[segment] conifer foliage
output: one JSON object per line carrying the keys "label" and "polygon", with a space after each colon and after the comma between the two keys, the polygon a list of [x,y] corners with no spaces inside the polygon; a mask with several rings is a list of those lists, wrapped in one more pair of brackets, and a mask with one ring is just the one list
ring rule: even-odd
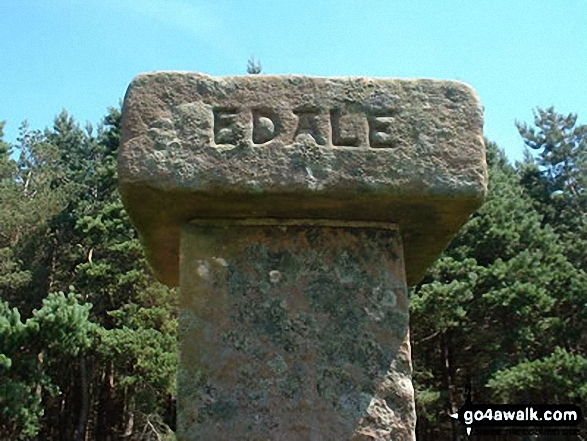
{"label": "conifer foliage", "polygon": [[0,328],[0,440],[57,439],[77,440],[160,439],[172,433],[174,422],[176,355],[175,293],[154,281],[145,262],[142,249],[117,192],[116,162],[120,133],[120,111],[112,107],[97,130],[88,125],[84,130],[65,110],[57,116],[51,129],[33,132],[24,123],[16,148],[18,160],[11,159],[12,148],[5,143],[0,144]]}
{"label": "conifer foliage", "polygon": [[[111,107],[99,127],[82,127],[64,110],[48,130],[33,130],[24,123],[16,146],[4,142],[0,123],[0,440],[172,440],[175,422],[176,322],[177,293],[156,282],[146,264],[143,251],[118,195],[116,166],[120,132],[120,111]],[[465,386],[470,383],[474,402],[515,403],[587,403],[587,126],[578,124],[576,115],[560,115],[553,108],[537,110],[533,124],[517,123],[524,142],[537,153],[513,167],[495,143],[487,142],[490,179],[487,201],[473,216],[411,294],[411,331],[418,418],[418,440],[461,440],[462,428],[447,416],[463,404]]]}
{"label": "conifer foliage", "polygon": [[464,403],[466,386],[470,383],[473,401],[480,403],[585,403],[587,399],[587,259],[587,186],[587,126],[578,126],[576,115],[563,116],[551,109],[537,109],[534,126],[518,123],[524,143],[538,151],[537,159],[527,152],[525,161],[514,167],[508,163],[503,152],[494,143],[488,142],[489,193],[485,203],[471,218],[445,252],[429,271],[425,280],[413,291],[411,301],[411,325],[418,417],[418,440],[466,439],[458,423],[448,417]]}

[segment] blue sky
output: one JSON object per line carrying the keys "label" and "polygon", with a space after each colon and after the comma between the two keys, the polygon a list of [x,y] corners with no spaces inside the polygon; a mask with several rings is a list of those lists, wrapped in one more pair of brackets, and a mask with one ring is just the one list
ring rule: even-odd
{"label": "blue sky", "polygon": [[140,72],[159,70],[187,70],[219,75],[244,74],[248,58],[252,55],[261,60],[264,73],[334,76],[416,77],[463,80],[478,90],[486,111],[485,135],[503,147],[511,159],[522,159],[523,145],[514,125],[514,120],[531,121],[533,108],[553,106],[562,113],[578,113],[580,122],[587,123],[587,0],[383,0],[379,1],[281,0],[1,0],[0,8],[0,120],[6,120],[5,140],[15,143],[20,123],[26,118],[34,129],[51,125],[55,115],[64,107],[84,125],[87,120],[95,125],[106,113],[106,108],[118,103],[131,79]]}

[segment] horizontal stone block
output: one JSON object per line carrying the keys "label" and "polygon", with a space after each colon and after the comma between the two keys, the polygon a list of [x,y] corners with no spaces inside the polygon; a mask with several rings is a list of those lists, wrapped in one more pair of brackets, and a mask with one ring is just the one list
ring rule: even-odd
{"label": "horizontal stone block", "polygon": [[181,226],[193,219],[235,218],[314,219],[393,223],[399,225],[405,247],[408,284],[417,283],[425,270],[481,202],[486,191],[486,169],[482,130],[482,108],[474,92],[467,85],[454,81],[278,76],[212,77],[196,73],[162,72],[141,75],[134,79],[127,92],[123,108],[123,136],[119,159],[119,177],[122,196],[132,219],[139,230],[152,266],[160,280],[170,285],[178,284],[179,238]]}

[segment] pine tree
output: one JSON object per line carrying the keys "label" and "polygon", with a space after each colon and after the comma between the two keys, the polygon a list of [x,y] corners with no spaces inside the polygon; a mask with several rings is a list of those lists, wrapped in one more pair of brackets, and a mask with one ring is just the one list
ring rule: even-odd
{"label": "pine tree", "polygon": [[0,395],[0,429],[14,440],[34,435],[42,439],[107,439],[125,434],[128,440],[139,439],[144,427],[157,431],[154,438],[171,431],[175,389],[176,355],[175,293],[155,282],[145,261],[141,245],[120,200],[117,190],[116,160],[120,133],[120,111],[111,108],[96,132],[89,124],[84,131],[66,111],[59,113],[51,130],[33,131],[24,124],[19,139],[20,158],[17,162],[6,159],[8,148],[1,143],[0,167],[2,171],[0,220],[8,220],[0,226],[0,266],[4,271],[0,276],[0,335],[7,336],[0,344],[0,366],[6,396]]}
{"label": "pine tree", "polygon": [[533,376],[542,382],[524,381],[519,374],[517,387],[512,389],[510,379],[533,362],[552,361],[560,349],[576,352],[580,340],[576,329],[570,320],[580,320],[571,305],[586,291],[585,274],[569,261],[554,229],[543,221],[543,215],[536,210],[533,200],[528,196],[515,169],[506,162],[505,156],[494,144],[488,143],[487,155],[490,168],[490,186],[486,202],[471,218],[443,255],[431,269],[425,281],[415,289],[412,298],[412,330],[419,422],[418,431],[421,439],[448,439],[448,432],[457,440],[460,428],[446,416],[463,404],[465,384],[471,382],[474,400],[478,402],[516,402],[519,397],[530,395],[538,401],[537,390],[545,392],[539,399],[552,402],[572,398],[568,395],[549,396],[547,385],[553,378]]}
{"label": "pine tree", "polygon": [[255,74],[260,74],[262,71],[262,66],[260,61],[259,60],[255,60],[254,56],[251,56],[247,63],[247,73],[250,74],[257,75]]}
{"label": "pine tree", "polygon": [[536,161],[529,153],[521,167],[522,183],[534,200],[538,211],[544,215],[544,221],[552,226],[566,244],[566,254],[577,267],[587,269],[587,125],[577,125],[577,114],[561,115],[553,107],[546,109],[536,109],[534,116],[534,127],[523,123],[517,123],[518,130],[527,146],[539,152]]}

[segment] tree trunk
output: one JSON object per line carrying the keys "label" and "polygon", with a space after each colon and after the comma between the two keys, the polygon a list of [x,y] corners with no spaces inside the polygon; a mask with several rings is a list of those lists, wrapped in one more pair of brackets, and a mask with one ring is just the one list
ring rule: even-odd
{"label": "tree trunk", "polygon": [[95,439],[102,441],[111,441],[115,439],[117,423],[120,420],[119,411],[122,410],[117,408],[117,398],[114,386],[114,370],[111,363],[103,374],[99,395],[98,413],[95,434]]}
{"label": "tree trunk", "polygon": [[80,362],[80,389],[81,407],[79,413],[75,441],[84,441],[85,439],[89,407],[89,396],[88,373],[86,357],[82,355]]}
{"label": "tree trunk", "polygon": [[[441,352],[443,359],[443,377],[445,385],[445,389],[447,390],[447,408],[450,415],[457,411],[456,405],[455,388],[453,376],[453,372],[452,361],[450,356],[449,339],[447,339],[446,331],[441,334],[440,345],[441,343]],[[459,429],[459,425],[457,420],[450,418],[452,430],[452,441],[460,441]]]}

